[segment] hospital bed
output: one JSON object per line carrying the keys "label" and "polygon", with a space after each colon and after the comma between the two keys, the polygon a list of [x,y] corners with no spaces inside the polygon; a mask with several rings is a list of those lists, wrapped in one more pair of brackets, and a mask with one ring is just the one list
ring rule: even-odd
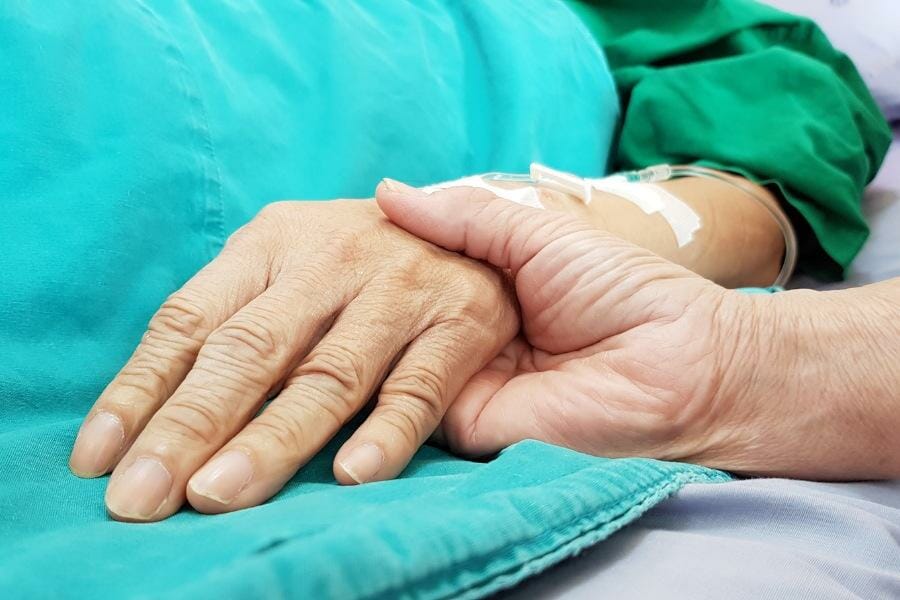
{"label": "hospital bed", "polygon": [[[581,554],[503,594],[509,598],[682,597],[686,598],[795,597],[872,597],[899,598],[900,590],[900,482],[831,484],[758,478],[711,485],[689,485],[630,526]],[[866,208],[874,234],[843,285],[856,285],[900,274],[900,148],[896,147],[883,172],[866,195]],[[71,500],[58,511],[102,510],[102,486],[97,486],[90,505]],[[286,546],[284,536],[261,548],[260,553]],[[818,284],[807,280],[797,280],[797,286]],[[68,438],[53,442],[59,446],[70,443]],[[34,579],[46,576],[36,568]],[[64,470],[62,463],[46,467]],[[103,522],[110,530],[119,524]],[[130,528],[130,536],[141,530]],[[321,477],[331,477],[323,469]]]}
{"label": "hospital bed", "polygon": [[[690,485],[599,545],[504,594],[507,599],[555,598],[569,600],[606,597],[619,599],[642,598],[900,598],[900,481],[844,483],[821,483],[780,479],[745,479],[717,485]],[[795,277],[790,287],[830,290],[863,285],[900,276],[900,27],[896,0],[875,0],[864,3],[852,0],[768,0],[771,5],[815,19],[836,45],[853,59],[888,119],[894,123],[894,142],[876,179],[869,185],[862,204],[872,233],[843,282],[826,284],[807,277]]]}
{"label": "hospital bed", "polygon": [[[502,596],[509,600],[537,598],[575,600],[599,598],[635,599],[654,598],[690,599],[723,598],[900,598],[900,481],[845,483],[822,483],[776,479],[749,479],[714,485],[689,485],[641,518],[592,549],[526,582]],[[807,278],[798,278],[792,285],[830,289],[853,286],[900,276],[900,126],[895,131],[895,141],[880,174],[867,191],[864,204],[873,232],[845,282],[824,285]]]}

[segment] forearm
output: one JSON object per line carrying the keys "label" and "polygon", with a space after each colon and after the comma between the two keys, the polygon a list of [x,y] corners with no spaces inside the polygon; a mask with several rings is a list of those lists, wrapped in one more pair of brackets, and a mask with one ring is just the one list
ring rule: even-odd
{"label": "forearm", "polygon": [[[544,201],[548,208],[557,208],[572,212],[617,236],[638,245],[727,287],[770,285],[775,279],[781,266],[784,250],[784,238],[776,222],[767,209],[745,192],[727,183],[710,178],[693,177],[672,180],[658,184],[687,204],[700,217],[701,227],[695,234],[692,242],[682,247],[678,246],[673,229],[660,214],[647,214],[632,202],[612,194],[596,192],[588,207],[572,197],[546,196]],[[736,177],[743,186],[752,188],[756,194],[777,209],[777,201],[766,189]]]}
{"label": "forearm", "polygon": [[739,345],[730,371],[740,373],[723,392],[722,397],[731,396],[729,416],[721,422],[718,442],[723,452],[713,451],[703,463],[749,474],[790,476],[814,479],[900,478],[900,309],[900,279],[850,290],[833,292],[793,291],[771,296],[741,299],[751,308],[743,322],[734,324]]}

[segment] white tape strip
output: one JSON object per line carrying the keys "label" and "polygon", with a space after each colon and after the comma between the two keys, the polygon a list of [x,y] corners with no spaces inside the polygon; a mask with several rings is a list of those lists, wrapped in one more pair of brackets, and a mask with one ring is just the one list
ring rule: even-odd
{"label": "white tape strip", "polygon": [[445,189],[453,187],[472,187],[484,189],[499,197],[509,200],[515,203],[540,209],[544,208],[540,201],[537,190],[530,186],[517,189],[510,189],[494,186],[484,181],[481,176],[476,175],[455,180],[436,184],[421,188],[427,193],[431,193],[440,189]]}
{"label": "white tape strip", "polygon": [[694,233],[700,229],[702,223],[698,214],[688,205],[676,196],[658,185],[630,182],[621,176],[611,176],[605,178],[589,180],[594,189],[615,195],[631,202],[636,205],[647,214],[659,213],[667,222],[673,231],[679,248],[693,242]]}

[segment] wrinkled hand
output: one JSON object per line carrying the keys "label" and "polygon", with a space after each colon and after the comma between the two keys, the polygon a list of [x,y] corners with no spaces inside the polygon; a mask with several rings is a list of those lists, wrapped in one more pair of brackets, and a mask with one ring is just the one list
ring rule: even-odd
{"label": "wrinkled hand", "polygon": [[[231,237],[221,254],[162,305],[132,357],[103,393],[85,419],[69,464],[78,475],[93,478],[114,469],[105,498],[110,515],[121,520],[159,520],[176,512],[186,499],[200,512],[223,512],[259,504],[273,495],[378,391],[374,411],[337,453],[333,472],[341,484],[393,478],[401,472],[419,446],[428,438],[465,382],[514,337],[518,324],[513,298],[501,272],[419,240],[390,223],[372,201],[276,202]],[[266,398],[278,396],[257,416]]]}
{"label": "wrinkled hand", "polygon": [[386,182],[378,189],[377,200],[390,219],[412,233],[443,247],[512,271],[522,312],[523,334],[509,344],[501,354],[468,382],[445,416],[441,429],[445,442],[456,452],[472,455],[488,454],[524,438],[533,438],[604,456],[640,456],[714,463],[730,412],[727,404],[730,364],[735,354],[736,326],[744,309],[743,298],[646,251],[600,231],[588,223],[562,213],[523,207],[467,187],[426,194],[394,182]]}

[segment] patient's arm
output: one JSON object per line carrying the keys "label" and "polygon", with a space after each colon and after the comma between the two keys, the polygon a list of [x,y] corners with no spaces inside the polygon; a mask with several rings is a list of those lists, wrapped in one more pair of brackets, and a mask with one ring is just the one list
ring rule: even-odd
{"label": "patient's arm", "polygon": [[[771,285],[779,272],[784,251],[784,238],[775,220],[764,207],[745,192],[728,183],[705,177],[690,177],[658,183],[691,207],[701,218],[702,226],[691,243],[679,249],[671,228],[660,214],[647,215],[633,203],[612,194],[595,192],[593,201],[587,206],[572,196],[551,192],[545,193],[545,206],[564,210],[592,222],[598,227],[692,270],[727,287]],[[732,176],[740,185],[751,189],[775,210],[781,210],[773,195],[767,189],[736,176]]]}

